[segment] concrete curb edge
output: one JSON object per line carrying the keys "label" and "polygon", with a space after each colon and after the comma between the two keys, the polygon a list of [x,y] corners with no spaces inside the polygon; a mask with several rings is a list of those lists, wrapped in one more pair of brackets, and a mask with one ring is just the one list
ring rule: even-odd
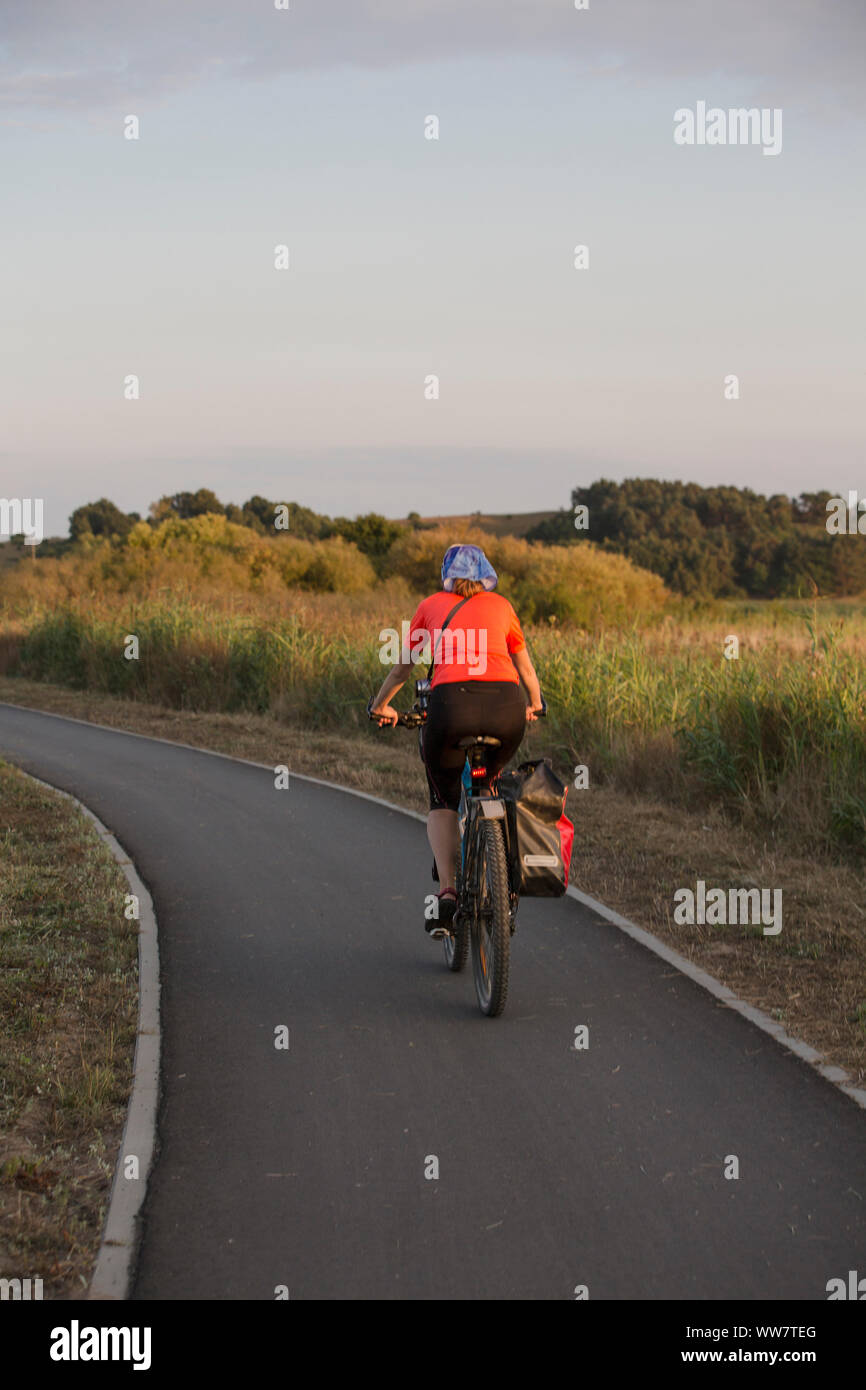
{"label": "concrete curb edge", "polygon": [[[138,940],[138,982],[139,1004],[133,1068],[133,1082],[100,1245],[86,1298],[92,1300],[125,1300],[129,1298],[139,1235],[137,1221],[144,1201],[155,1152],[161,1040],[159,1006],[159,967],[157,925],[152,899],[127,852],[95,814],[75,796],[25,772],[29,779],[72,802],[93,825],[126,877],[130,891],[139,901]],[[138,1159],[138,1179],[124,1177],[125,1159],[133,1154]]]}

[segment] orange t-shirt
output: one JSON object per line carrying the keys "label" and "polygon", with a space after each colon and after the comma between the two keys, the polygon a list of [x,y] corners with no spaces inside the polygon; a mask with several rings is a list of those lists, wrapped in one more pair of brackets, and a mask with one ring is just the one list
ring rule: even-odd
{"label": "orange t-shirt", "polygon": [[419,660],[436,661],[431,687],[448,682],[479,680],[519,682],[519,677],[510,655],[523,650],[526,645],[518,616],[510,603],[500,595],[486,591],[473,595],[460,609],[443,632],[442,625],[446,617],[460,600],[460,595],[442,590],[420,602],[408,630],[412,653]]}

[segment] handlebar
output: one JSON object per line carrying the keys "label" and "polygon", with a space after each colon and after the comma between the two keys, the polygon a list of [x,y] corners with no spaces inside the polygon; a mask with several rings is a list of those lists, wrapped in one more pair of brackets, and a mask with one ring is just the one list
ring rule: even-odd
{"label": "handlebar", "polygon": [[[412,710],[399,713],[397,722],[405,727],[416,728],[426,722],[426,711],[418,711]],[[377,721],[379,717],[372,712],[372,701],[373,697],[371,697],[367,705],[367,715],[370,720]]]}
{"label": "handlebar", "polygon": [[[425,723],[427,718],[427,709],[421,710],[415,709],[399,713],[397,723],[410,728],[416,728]],[[377,721],[379,717],[372,712],[373,697],[371,696],[367,704],[366,710],[368,717],[371,721]],[[541,707],[537,712],[537,717],[546,717],[548,713],[547,703],[542,692]]]}

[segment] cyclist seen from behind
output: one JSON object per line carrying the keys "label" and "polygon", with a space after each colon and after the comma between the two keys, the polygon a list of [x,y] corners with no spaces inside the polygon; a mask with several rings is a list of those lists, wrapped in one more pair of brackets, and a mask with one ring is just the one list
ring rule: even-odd
{"label": "cyclist seen from behind", "polygon": [[[499,580],[482,549],[471,545],[453,545],[445,554],[441,569],[442,589],[421,601],[409,626],[410,652],[423,641],[429,642],[433,663],[427,719],[421,730],[421,749],[429,790],[428,833],[440,884],[438,919],[424,923],[427,931],[436,938],[449,929],[457,905],[456,870],[459,841],[458,812],[465,752],[456,746],[460,738],[482,734],[499,738],[501,747],[491,749],[486,762],[492,778],[500,773],[518,749],[528,721],[534,721],[543,707],[538,678],[527,649],[519,619],[509,600],[493,592]],[[394,664],[370,706],[380,726],[397,724],[398,713],[389,703],[409,678],[416,664],[411,658]],[[528,695],[528,704],[521,687],[521,680]]]}

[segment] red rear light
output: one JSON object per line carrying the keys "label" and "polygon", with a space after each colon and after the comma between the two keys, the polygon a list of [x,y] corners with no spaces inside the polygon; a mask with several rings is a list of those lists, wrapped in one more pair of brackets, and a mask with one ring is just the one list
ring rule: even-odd
{"label": "red rear light", "polygon": [[486,777],[487,773],[487,769],[484,767],[475,767],[471,769],[471,775],[473,778],[482,777]]}

